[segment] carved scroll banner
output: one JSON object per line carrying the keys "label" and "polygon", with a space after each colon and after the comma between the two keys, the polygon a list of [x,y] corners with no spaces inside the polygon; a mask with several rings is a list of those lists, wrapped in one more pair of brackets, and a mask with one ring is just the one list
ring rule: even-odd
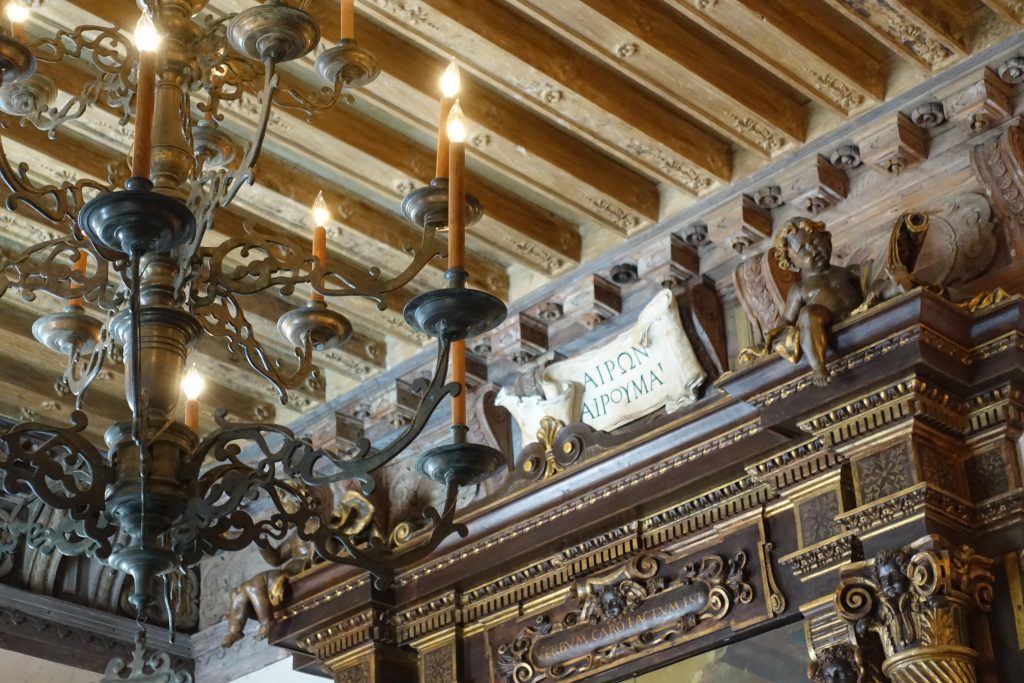
{"label": "carved scroll banner", "polygon": [[657,553],[641,553],[621,566],[575,583],[570,602],[529,619],[499,628],[487,635],[492,649],[493,679],[494,683],[542,683],[548,681],[572,681],[616,667],[667,647],[684,648],[686,644],[725,628],[738,630],[765,620],[782,611],[785,602],[778,593],[766,557],[768,545],[757,540],[755,527],[746,527],[717,547],[676,557]]}
{"label": "carved scroll banner", "polygon": [[531,392],[518,392],[513,388],[503,388],[496,402],[510,410],[525,437],[532,436],[546,415],[564,423],[582,422],[596,429],[609,431],[662,408],[672,412],[695,401],[706,375],[683,328],[674,296],[670,290],[661,290],[643,309],[636,324],[630,329],[592,351],[533,370],[538,374]]}

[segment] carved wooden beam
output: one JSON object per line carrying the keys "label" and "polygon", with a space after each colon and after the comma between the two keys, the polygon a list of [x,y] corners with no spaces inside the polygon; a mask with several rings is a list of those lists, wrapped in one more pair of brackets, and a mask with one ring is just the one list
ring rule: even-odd
{"label": "carved wooden beam", "polygon": [[[472,133],[468,141],[475,151],[475,158],[513,183],[521,185],[529,196],[540,196],[567,215],[580,214],[580,222],[592,222],[625,234],[650,225],[658,219],[659,197],[655,183],[569,134],[533,111],[510,100],[463,70],[460,100]],[[437,135],[438,79],[447,62],[372,22],[360,22],[358,30],[359,45],[375,54],[381,61],[382,74],[372,86],[361,90],[357,96],[418,130],[429,139]],[[328,3],[318,3],[306,9],[319,20],[325,37],[337,35],[339,13]]]}
{"label": "carved wooden beam", "polygon": [[1024,23],[1024,4],[1019,0],[982,0],[988,7],[1000,16],[1019,24]]}
{"label": "carved wooden beam", "polygon": [[[885,93],[884,52],[870,43],[859,42],[842,32],[834,30],[828,8],[816,6],[813,12],[799,12],[771,0],[666,0],[668,4],[692,21],[805,94],[847,117],[883,98]],[[822,23],[829,25],[831,30],[822,32]]]}
{"label": "carved wooden beam", "polygon": [[769,74],[751,66],[723,42],[709,35],[662,3],[650,0],[633,1],[627,12],[614,0],[577,0],[553,3],[536,0],[512,0],[510,4],[585,53],[636,81],[679,109],[706,123],[717,133],[767,157],[776,156],[804,138],[805,114],[799,102]]}
{"label": "carved wooden beam", "polygon": [[970,37],[964,32],[969,23],[964,6],[956,0],[828,0],[829,3],[896,53],[927,71],[931,71],[946,65],[952,60],[969,54]]}
{"label": "carved wooden beam", "polygon": [[780,180],[781,196],[784,202],[800,211],[816,215],[834,205],[847,196],[849,189],[848,177],[846,173],[832,165],[827,159],[820,155],[811,160],[805,161],[800,168],[795,169],[787,176]]}
{"label": "carved wooden beam", "polygon": [[[290,159],[291,165],[317,163],[321,165],[320,178],[344,178],[396,210],[405,193],[432,180],[434,168],[434,151],[344,104],[320,113],[310,126],[288,113],[280,112],[271,120],[271,131],[282,134],[268,136],[265,151]],[[580,239],[573,225],[548,211],[517,198],[486,179],[470,173],[467,179],[468,189],[478,196],[486,208],[485,216],[470,234],[470,248],[483,243],[549,276],[579,262]],[[132,25],[137,19],[136,10],[130,6],[85,0],[78,5],[101,21]],[[237,107],[227,105],[222,113],[234,115],[233,133],[251,129],[251,114],[240,115]],[[315,197],[319,182],[314,178],[305,183],[305,195]],[[301,127],[305,134],[297,137],[293,131]],[[294,81],[285,74],[284,87]],[[338,158],[349,160],[347,164],[336,164]],[[54,19],[58,24],[63,17],[55,15]]]}
{"label": "carved wooden beam", "polygon": [[753,198],[747,195],[740,195],[723,204],[719,209],[706,217],[710,240],[715,243],[727,245],[738,254],[742,254],[759,242],[771,236],[772,230],[772,219],[770,211],[758,206]]}
{"label": "carved wooden beam", "polygon": [[441,53],[455,55],[475,76],[499,89],[520,92],[524,103],[551,117],[622,162],[695,195],[703,195],[731,176],[730,156],[727,144],[702,130],[607,67],[568,48],[545,29],[502,5],[461,2],[454,0],[433,0],[417,4],[411,22],[407,5],[387,0],[372,0],[359,8],[394,31],[414,38]]}

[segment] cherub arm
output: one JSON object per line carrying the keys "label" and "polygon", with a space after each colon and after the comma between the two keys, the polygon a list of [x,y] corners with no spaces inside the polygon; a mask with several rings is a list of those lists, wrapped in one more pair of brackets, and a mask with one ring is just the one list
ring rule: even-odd
{"label": "cherub arm", "polygon": [[795,324],[804,305],[803,294],[801,286],[799,282],[793,284],[788,293],[785,308],[781,316],[787,324],[791,325]]}

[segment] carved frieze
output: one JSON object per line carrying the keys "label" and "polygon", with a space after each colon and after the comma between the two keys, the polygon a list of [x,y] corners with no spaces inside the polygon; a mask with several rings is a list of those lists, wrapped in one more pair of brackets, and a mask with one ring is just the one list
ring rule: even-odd
{"label": "carved frieze", "polygon": [[727,558],[717,555],[707,555],[674,571],[659,557],[642,554],[613,574],[583,582],[576,589],[577,607],[557,620],[543,614],[516,633],[514,639],[498,646],[495,659],[498,679],[504,683],[552,680],[574,680],[578,674],[606,667],[622,659],[672,643],[682,642],[721,626],[736,606],[751,604],[756,594],[747,570],[748,557],[742,550]]}

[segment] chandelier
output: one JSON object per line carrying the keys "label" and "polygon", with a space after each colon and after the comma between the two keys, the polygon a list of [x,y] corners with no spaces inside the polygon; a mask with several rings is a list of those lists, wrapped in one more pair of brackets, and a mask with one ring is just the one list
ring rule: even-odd
{"label": "chandelier", "polygon": [[[437,179],[403,199],[403,213],[423,231],[404,271],[389,278],[371,266],[360,272],[331,271],[326,262],[327,205],[318,197],[312,243],[251,233],[204,247],[204,237],[215,228],[213,215],[255,179],[254,171],[274,108],[297,110],[309,116],[351,100],[350,91],[371,82],[379,72],[375,58],[353,40],[352,0],[341,2],[342,38],[315,59],[316,74],[327,85],[314,93],[281,88],[278,65],[308,55],[321,40],[320,26],[304,10],[273,0],[224,16],[202,15],[207,0],[137,0],[142,14],[133,37],[116,27],[84,26],[28,41],[19,26],[29,10],[20,0],[8,0],[0,48],[0,109],[55,138],[63,126],[97,105],[115,109],[135,126],[129,173],[56,185],[33,182],[25,166],[9,162],[0,129],[0,177],[8,188],[7,209],[31,211],[63,234],[0,262],[0,295],[13,288],[29,301],[42,292],[67,302],[63,311],[40,318],[33,328],[35,338],[67,359],[62,380],[77,399],[67,427],[25,422],[0,435],[0,481],[7,494],[29,494],[67,515],[55,528],[35,530],[31,543],[67,554],[88,554],[133,578],[132,603],[142,621],[161,593],[173,620],[176,580],[205,556],[255,545],[270,547],[292,532],[313,545],[322,559],[362,567],[386,584],[398,568],[428,555],[446,536],[466,530],[454,522],[458,488],[487,479],[505,462],[501,452],[467,441],[465,394],[465,340],[495,328],[507,314],[502,301],[468,286],[464,262],[465,226],[480,217],[480,205],[464,191],[465,127],[457,100],[458,72],[451,66],[444,77]],[[405,286],[431,259],[443,256],[439,230],[448,231],[446,287],[421,294],[408,303],[403,315],[410,326],[437,339],[433,377],[418,381],[422,397],[414,418],[390,443],[377,447],[363,439],[352,454],[317,448],[282,425],[233,422],[219,409],[214,432],[200,435],[195,401],[203,380],[187,370],[189,355],[203,336],[219,337],[279,392],[282,401],[311,374],[314,355],[341,345],[353,331],[348,319],[327,304],[358,295],[384,305],[384,295]],[[428,508],[422,541],[400,547],[378,538],[358,539],[346,533],[347,521],[323,512],[311,490],[342,481],[358,481],[367,495],[375,486],[374,472],[411,446],[441,402],[452,397],[452,441],[425,452],[418,461],[419,472],[447,487],[442,509]],[[102,366],[123,355],[130,419],[110,426],[100,447],[84,437],[88,421],[83,398]],[[290,364],[272,357],[256,337],[245,313],[246,297],[269,291],[290,294],[300,285],[311,290],[309,302],[282,315],[277,328],[296,353]],[[253,97],[259,109],[258,128],[240,162],[231,166],[231,140],[219,127],[221,104]],[[44,65],[73,59],[86,61],[97,75],[63,105],[56,108]],[[251,513],[258,498],[269,502],[270,513]]]}

